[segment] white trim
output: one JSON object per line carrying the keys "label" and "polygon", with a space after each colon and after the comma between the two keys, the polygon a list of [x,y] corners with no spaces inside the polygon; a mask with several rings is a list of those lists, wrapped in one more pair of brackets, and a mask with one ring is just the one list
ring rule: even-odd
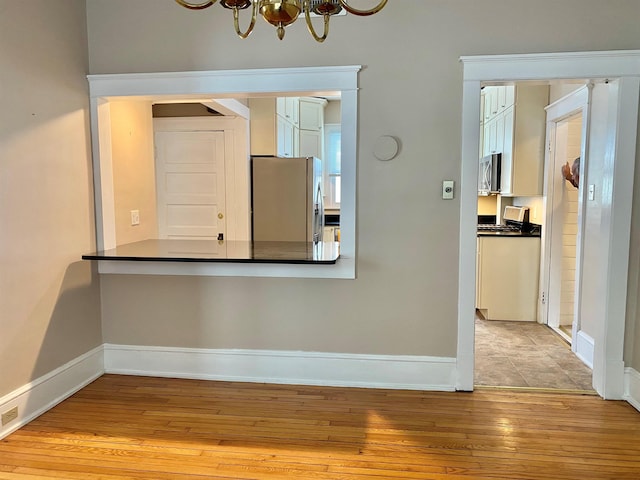
{"label": "white trim", "polygon": [[163,377],[286,384],[426,390],[454,391],[455,359],[435,357],[345,354],[316,352],[220,349],[202,349],[104,344],[106,373]]}
{"label": "white trim", "polygon": [[342,253],[336,264],[319,265],[309,264],[262,264],[242,263],[208,262],[128,261],[102,260],[98,261],[98,273],[103,274],[165,275],[186,276],[255,277],[316,278],[354,279],[355,259],[344,257]]}
{"label": "white trim", "polygon": [[201,102],[206,106],[226,116],[238,116],[248,120],[250,119],[250,111],[249,107],[234,99],[210,99],[212,100]]}
{"label": "white trim", "polygon": [[[225,207],[226,222],[225,239],[230,240],[249,241],[251,237],[250,226],[250,197],[248,188],[249,182],[249,160],[247,134],[249,130],[249,124],[246,118],[238,116],[214,117],[166,117],[153,119],[153,135],[155,144],[155,137],[158,132],[184,132],[203,131],[207,132],[222,131],[224,135],[225,156],[224,160],[225,194],[226,198]],[[157,176],[155,177],[156,195],[159,190]],[[158,218],[159,231],[161,223]],[[159,161],[156,154],[155,162]]]}
{"label": "white trim", "polygon": [[[222,267],[195,263],[183,264],[179,266],[157,262],[153,267],[154,274],[254,276],[356,279],[356,190],[358,126],[358,73],[362,66],[286,68],[218,71],[89,75],[91,103],[92,147],[94,172],[97,243],[98,251],[116,247],[115,231],[112,162],[110,144],[109,100],[128,98],[153,101],[174,101],[208,97],[213,99],[293,93],[315,95],[341,92],[342,158],[350,160],[342,163],[341,241],[340,252],[344,260],[332,266],[319,266],[289,265],[285,267],[262,264],[251,268],[241,264],[229,263]],[[142,262],[131,262],[127,265],[116,262],[106,266],[104,261],[99,264],[99,273],[149,273],[150,268]]]}
{"label": "white trim", "polygon": [[574,79],[590,79],[632,76],[640,75],[640,50],[622,50],[614,51],[571,52],[512,55],[462,56],[461,60],[464,64],[464,76],[465,80],[485,81]]}
{"label": "white trim", "polygon": [[136,73],[88,75],[91,97],[139,96],[152,99],[156,96],[171,96],[188,99],[194,96],[201,97],[221,98],[225,96],[232,96],[248,92],[252,93],[271,94],[282,92],[315,92],[357,89],[357,73],[362,67],[358,65],[346,66],[250,69],[242,70],[170,72],[154,73]]}
{"label": "white trim", "polygon": [[624,389],[624,394],[623,398],[640,412],[640,372],[630,367],[625,368]]}
{"label": "white trim", "polygon": [[[545,153],[544,191],[543,192],[544,204],[545,226],[542,231],[542,246],[540,264],[540,291],[546,293],[546,304],[539,303],[538,314],[539,322],[548,325],[569,342],[574,353],[578,350],[575,342],[571,340],[577,336],[581,325],[581,306],[582,290],[581,285],[583,257],[583,248],[585,225],[584,219],[586,214],[586,194],[584,184],[578,191],[578,230],[576,238],[576,262],[573,319],[571,336],[567,334],[556,326],[550,325],[548,313],[551,305],[552,288],[551,283],[551,258],[552,246],[553,206],[555,191],[552,187],[554,175],[554,160],[551,156],[552,151],[549,146],[551,141],[555,144],[555,131],[559,122],[579,113],[582,113],[581,147],[580,178],[583,183],[586,176],[585,170],[588,163],[590,120],[591,91],[594,84],[588,83],[551,104],[546,107],[546,135],[547,147]],[[555,156],[555,147],[552,148]]]}
{"label": "white trim", "polygon": [[461,57],[464,67],[463,82],[462,153],[460,192],[460,225],[459,252],[457,374],[456,387],[460,390],[472,390],[474,363],[474,316],[475,269],[478,150],[480,82],[503,82],[530,80],[620,78],[620,116],[628,125],[621,121],[615,146],[616,154],[612,198],[615,209],[610,218],[604,219],[611,228],[609,264],[603,298],[606,303],[605,326],[595,339],[598,346],[594,356],[594,388],[605,398],[621,398],[624,366],[622,361],[629,254],[630,205],[637,133],[638,91],[632,92],[637,79],[624,77],[640,77],[640,51],[615,51],[611,52],[589,52]]}
{"label": "white trim", "polygon": [[576,336],[575,347],[575,353],[577,357],[585,363],[589,368],[593,369],[594,361],[595,344],[594,339],[582,330],[579,330]]}
{"label": "white trim", "polygon": [[5,412],[17,406],[19,411],[17,419],[5,425],[0,427],[0,440],[64,400],[100,376],[104,373],[103,358],[103,346],[99,346],[29,383],[0,398],[0,412]]}

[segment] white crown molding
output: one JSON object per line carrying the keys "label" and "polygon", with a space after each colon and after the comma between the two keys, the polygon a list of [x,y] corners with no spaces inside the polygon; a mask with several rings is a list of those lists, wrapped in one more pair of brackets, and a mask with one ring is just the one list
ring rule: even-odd
{"label": "white crown molding", "polygon": [[[90,96],[94,98],[102,97],[167,95],[186,96],[185,91],[192,95],[204,95],[213,94],[217,96],[249,93],[256,94],[268,94],[282,92],[345,91],[357,90],[357,72],[361,70],[361,65],[347,66],[281,68],[208,71],[108,74],[96,74],[87,76],[90,86]],[[263,81],[268,77],[270,81]]]}
{"label": "white crown molding", "polygon": [[[465,80],[487,81],[508,79],[512,81],[534,79],[543,79],[547,80],[577,78],[584,79],[601,78],[603,71],[612,77],[640,76],[640,50],[621,50],[619,51],[603,51],[501,55],[477,56],[461,56],[460,61],[464,64]],[[500,75],[496,77],[496,66],[499,66]]]}

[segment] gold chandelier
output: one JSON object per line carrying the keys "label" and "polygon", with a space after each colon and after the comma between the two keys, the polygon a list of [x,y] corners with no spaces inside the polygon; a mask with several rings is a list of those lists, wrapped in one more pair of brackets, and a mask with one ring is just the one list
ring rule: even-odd
{"label": "gold chandelier", "polygon": [[[368,10],[361,10],[350,6],[346,0],[220,0],[220,4],[225,8],[233,10],[234,24],[237,35],[242,38],[247,38],[254,28],[258,12],[269,23],[277,28],[278,39],[282,40],[285,33],[285,27],[296,21],[300,14],[304,13],[308,30],[316,41],[323,42],[327,37],[329,30],[329,23],[330,17],[339,13],[343,10],[354,15],[363,16],[373,15],[381,10],[386,4],[388,0],[380,0],[378,5]],[[185,0],[174,0],[179,4],[189,9],[198,10],[207,8],[215,4],[217,0],[208,0],[197,2],[192,2]],[[248,29],[244,32],[240,31],[239,20],[239,11],[252,7],[252,16]],[[311,20],[311,13],[324,17],[324,32],[321,37],[316,33]]]}

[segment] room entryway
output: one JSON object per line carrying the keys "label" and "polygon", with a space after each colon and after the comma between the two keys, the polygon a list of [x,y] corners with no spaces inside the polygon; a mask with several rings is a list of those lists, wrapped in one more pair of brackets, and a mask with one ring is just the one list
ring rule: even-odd
{"label": "room entryway", "polygon": [[569,390],[595,393],[592,387],[592,372],[583,362],[574,355],[567,343],[548,327],[534,322],[518,322],[485,320],[476,315],[475,326],[475,334],[476,362],[474,376],[475,386],[491,386]]}

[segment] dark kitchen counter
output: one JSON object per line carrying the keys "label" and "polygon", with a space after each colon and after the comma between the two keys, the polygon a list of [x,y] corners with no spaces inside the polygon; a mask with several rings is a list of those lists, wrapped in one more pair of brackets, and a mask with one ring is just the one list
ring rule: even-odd
{"label": "dark kitchen counter", "polygon": [[115,248],[83,255],[82,259],[89,260],[175,262],[211,262],[244,263],[299,264],[335,264],[339,256],[339,242],[320,242],[316,244],[304,242],[246,242],[236,241],[149,239],[119,246]]}
{"label": "dark kitchen counter", "polygon": [[510,231],[478,231],[477,234],[478,237],[512,237],[516,238],[529,237],[540,237],[541,235],[540,231],[534,232]]}
{"label": "dark kitchen counter", "polygon": [[324,225],[327,226],[339,226],[340,224],[340,214],[325,214],[324,219]]}

